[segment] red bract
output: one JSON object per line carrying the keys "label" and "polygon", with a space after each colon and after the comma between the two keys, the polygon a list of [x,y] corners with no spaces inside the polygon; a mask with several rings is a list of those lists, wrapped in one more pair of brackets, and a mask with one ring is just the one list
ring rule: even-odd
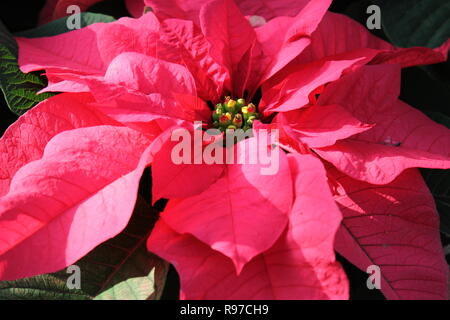
{"label": "red bract", "polygon": [[[156,10],[137,19],[124,18],[110,24],[98,24],[53,37],[30,39],[18,38],[20,68],[25,72],[45,69],[50,84],[45,90],[64,92],[37,105],[7,130],[0,143],[0,279],[14,279],[58,270],[72,264],[102,242],[119,233],[126,225],[135,203],[139,179],[145,167],[152,165],[154,201],[164,197],[170,200],[148,241],[148,249],[174,264],[180,274],[182,297],[189,299],[344,299],[348,297],[348,283],[340,265],[335,261],[334,248],[361,269],[377,264],[382,270],[382,290],[389,299],[446,298],[447,268],[440,245],[438,221],[434,203],[416,167],[450,168],[450,132],[399,100],[400,67],[446,61],[447,43],[435,50],[424,48],[398,49],[368,33],[363,27],[345,17],[327,12],[331,0],[287,1],[269,1],[256,5],[254,1],[145,1]],[[256,98],[259,89],[263,89],[259,109],[263,118],[254,121],[253,137],[237,143],[234,150],[246,150],[251,143],[260,140],[261,128],[280,129],[279,169],[273,176],[260,175],[261,164],[174,164],[170,156],[174,144],[169,137],[179,127],[195,132],[194,120],[211,123],[211,112],[206,102],[219,103],[226,96]],[[255,15],[261,17],[258,27],[252,27]],[[267,153],[275,152],[276,147],[265,144]],[[220,121],[232,121],[226,114]]]}

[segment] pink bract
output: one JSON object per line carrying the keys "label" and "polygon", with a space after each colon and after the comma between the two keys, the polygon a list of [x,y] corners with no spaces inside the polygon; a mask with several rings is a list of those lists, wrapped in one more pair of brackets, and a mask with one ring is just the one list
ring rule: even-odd
{"label": "pink bract", "polygon": [[[128,222],[136,200],[139,181],[145,167],[152,166],[153,200],[170,199],[148,241],[148,249],[172,263],[180,274],[182,299],[348,299],[348,281],[340,264],[336,262],[334,249],[364,271],[372,264],[382,267],[382,291],[388,299],[447,298],[447,267],[439,240],[439,224],[433,199],[416,168],[450,168],[450,131],[398,99],[401,67],[446,61],[449,42],[436,49],[420,48],[399,49],[371,35],[365,28],[344,16],[327,12],[332,0],[278,0],[261,2],[242,0],[182,1],[144,0],[154,11],[137,18],[124,18],[108,24],[101,23],[57,36],[31,39],[17,38],[21,71],[45,70],[50,85],[43,91],[64,92],[32,108],[7,130],[0,142],[0,280],[9,280],[57,271],[77,261],[97,245],[121,232]],[[254,137],[237,143],[236,149],[245,149],[252,139],[259,139],[260,128],[280,129],[280,170],[273,176],[261,176],[258,164],[206,165],[176,165],[170,162],[171,132],[182,127],[194,133],[194,121],[208,121],[212,114],[206,102],[218,103],[226,96],[255,98],[260,88],[262,95],[259,107],[263,117],[253,128]],[[60,17],[63,0],[49,1],[43,19]],[[251,16],[260,16],[266,23],[253,27]],[[129,1],[137,13],[143,2]],[[97,1],[78,1],[86,7]]]}

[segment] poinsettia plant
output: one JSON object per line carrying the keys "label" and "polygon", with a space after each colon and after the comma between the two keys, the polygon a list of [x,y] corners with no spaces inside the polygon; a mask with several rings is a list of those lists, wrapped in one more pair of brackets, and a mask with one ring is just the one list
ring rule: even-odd
{"label": "poinsettia plant", "polygon": [[[5,49],[17,74],[28,79],[43,98],[7,129],[0,140],[0,276],[7,289],[20,284],[21,279],[51,274],[61,281],[57,272],[71,265],[81,265],[82,278],[89,271],[89,260],[113,271],[88,295],[98,298],[160,298],[169,262],[179,275],[181,299],[348,299],[351,287],[346,272],[336,258],[337,253],[365,272],[375,266],[379,272],[379,288],[387,299],[446,299],[448,294],[448,269],[441,241],[439,217],[434,199],[418,168],[450,169],[450,130],[400,99],[402,69],[445,62],[450,45],[448,37],[432,48],[416,46],[402,48],[373,35],[366,27],[344,15],[329,11],[332,0],[263,1],[237,0],[198,0],[194,1],[138,0],[125,2],[133,17],[88,24],[81,29],[56,33],[44,25],[34,31],[18,33]],[[67,5],[79,5],[82,11],[99,1],[49,0],[41,13],[39,23],[64,23]],[[186,139],[181,158],[188,161],[173,160],[182,135]],[[126,268],[132,256],[135,269],[145,269],[142,277]],[[151,169],[151,191],[141,185]],[[109,252],[123,251],[118,264]],[[95,286],[95,277],[87,276],[85,286]],[[246,136],[235,140],[233,134],[242,129]],[[271,163],[251,159],[267,155]],[[234,161],[223,157],[230,150]],[[277,168],[267,174],[268,164]],[[197,161],[206,154],[210,161]]]}

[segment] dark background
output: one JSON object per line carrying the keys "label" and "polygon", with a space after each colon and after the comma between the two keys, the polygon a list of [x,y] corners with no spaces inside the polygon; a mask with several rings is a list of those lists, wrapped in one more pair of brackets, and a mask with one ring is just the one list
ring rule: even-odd
{"label": "dark background", "polygon": [[[432,66],[432,70],[439,75],[439,81],[431,79],[423,69],[416,67],[404,69],[402,76],[402,86],[401,99],[425,112],[438,111],[450,117],[450,110],[449,106],[450,94],[447,86],[450,81],[450,74],[448,64],[444,63]],[[0,19],[12,33],[33,28],[37,25],[38,15],[46,0],[18,1],[2,0],[0,4]],[[377,290],[368,290],[366,286],[367,274],[348,263],[344,258],[338,257],[346,270],[350,281],[351,299],[384,299],[382,294]],[[335,12],[343,13],[364,24],[367,20],[366,8],[377,1],[361,0],[357,1],[347,0],[334,1],[330,9]],[[107,0],[91,7],[89,11],[111,15],[117,18],[128,15],[127,11],[122,0]],[[2,135],[5,129],[17,119],[16,115],[9,111],[2,94],[0,94],[0,135]],[[171,268],[167,281],[166,289],[162,299],[178,299],[178,278],[175,270]],[[382,30],[375,30],[374,34],[386,40],[388,40]],[[149,181],[142,181],[143,188],[149,189]],[[445,244],[449,244],[449,238],[442,239]],[[148,171],[145,176],[148,180],[150,176]]]}

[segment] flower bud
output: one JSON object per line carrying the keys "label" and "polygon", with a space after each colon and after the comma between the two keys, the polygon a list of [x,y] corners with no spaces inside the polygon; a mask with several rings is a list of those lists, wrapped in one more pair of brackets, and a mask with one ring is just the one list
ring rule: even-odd
{"label": "flower bud", "polygon": [[256,111],[256,107],[253,103],[249,103],[251,104],[248,104],[247,109],[250,114],[254,114]]}
{"label": "flower bud", "polygon": [[241,98],[237,100],[237,104],[236,105],[238,109],[243,108],[241,107],[245,106],[246,102],[245,99]]}
{"label": "flower bud", "polygon": [[235,115],[233,121],[233,125],[234,125],[239,128],[242,127],[243,123],[243,119],[241,113],[240,115],[239,113]]}
{"label": "flower bud", "polygon": [[244,106],[246,107],[242,107],[241,111],[243,116],[244,121],[247,121],[251,115],[251,114],[248,109],[248,106]]}
{"label": "flower bud", "polygon": [[220,117],[223,113],[221,108],[218,108],[214,111],[213,112],[212,117],[214,121],[218,121]]}
{"label": "flower bud", "polygon": [[236,107],[236,101],[232,99],[231,99],[226,102],[226,111],[230,112],[234,112]]}
{"label": "flower bud", "polygon": [[216,105],[212,114],[213,126],[223,132],[229,129],[241,129],[247,130],[252,128],[253,123],[255,119],[259,119],[260,116],[257,112],[257,107],[253,103],[249,103],[246,106],[246,99],[240,98],[235,100],[230,97],[232,96],[226,96],[223,102]]}
{"label": "flower bud", "polygon": [[219,119],[219,123],[224,126],[227,125],[229,125],[231,121],[232,117],[231,113],[227,112],[227,113],[221,115]]}

